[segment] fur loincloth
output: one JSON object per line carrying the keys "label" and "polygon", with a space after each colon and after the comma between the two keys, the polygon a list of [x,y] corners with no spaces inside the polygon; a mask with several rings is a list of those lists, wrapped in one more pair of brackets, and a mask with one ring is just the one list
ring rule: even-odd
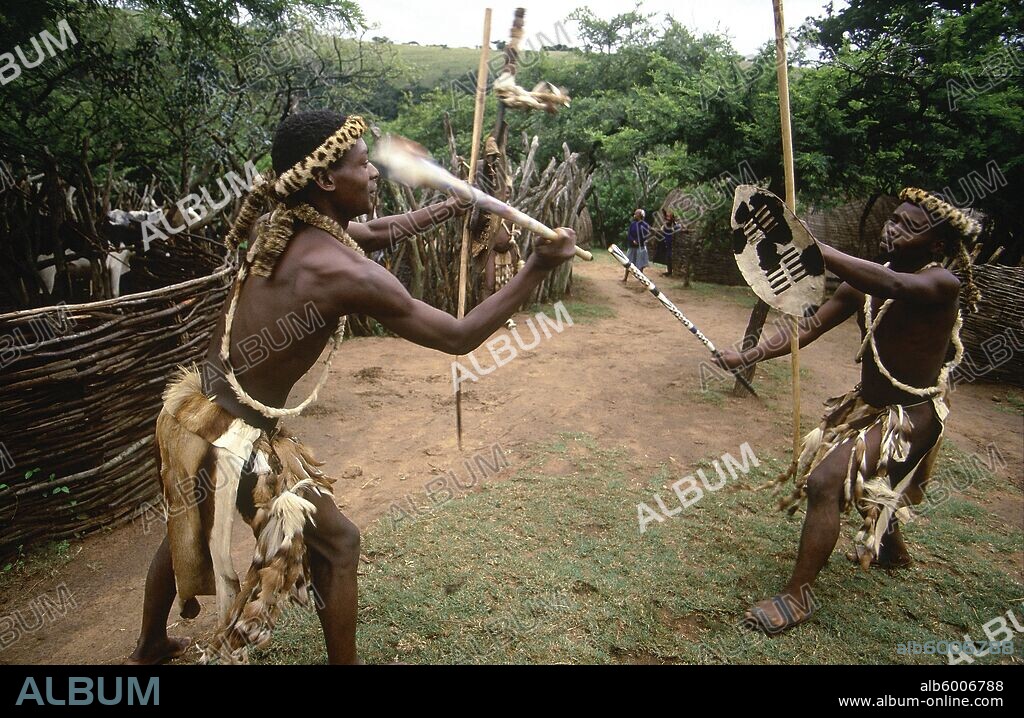
{"label": "fur loincloth", "polygon": [[[894,487],[890,471],[892,464],[906,462],[911,453],[910,436],[914,427],[904,405],[894,404],[876,408],[864,401],[858,388],[842,396],[829,399],[825,404],[829,408],[820,425],[804,437],[803,447],[796,470],[796,486],[791,495],[780,502],[779,508],[793,513],[807,494],[806,485],[809,474],[837,447],[848,441],[854,441],[845,479],[842,510],[847,511],[852,504],[865,519],[855,539],[865,568],[872,557],[877,558],[883,537],[893,517],[904,523],[913,516],[909,505],[920,501],[907,494],[912,485],[923,486],[930,477],[939,450],[948,409],[942,398],[936,397],[925,403],[933,403],[940,428],[938,436],[922,457]],[[878,462],[872,465],[868,460],[867,434],[877,426],[881,432]]]}
{"label": "fur loincloth", "polygon": [[[216,594],[220,624],[217,633],[204,655],[204,662],[246,662],[248,646],[260,647],[269,641],[271,632],[288,596],[303,605],[308,601],[309,573],[303,533],[307,521],[311,521],[316,508],[306,497],[331,493],[332,480],[316,468],[321,465],[301,443],[280,427],[271,436],[234,416],[203,394],[200,373],[194,368],[180,370],[163,394],[164,406],[158,418],[156,430],[161,485],[167,508],[170,550],[182,617],[191,618],[199,613],[196,596]],[[254,515],[246,518],[258,539],[254,559],[241,586],[231,564],[231,531],[243,468],[257,476],[253,490]]]}

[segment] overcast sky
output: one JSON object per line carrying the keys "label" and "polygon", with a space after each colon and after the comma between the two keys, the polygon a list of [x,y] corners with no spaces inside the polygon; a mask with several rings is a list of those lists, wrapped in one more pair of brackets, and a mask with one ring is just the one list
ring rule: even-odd
{"label": "overcast sky", "polygon": [[[446,2],[415,0],[370,0],[359,3],[368,21],[380,26],[367,35],[382,35],[398,43],[416,40],[421,44],[443,44],[453,47],[475,47],[481,44],[484,7],[493,9],[491,39],[507,39],[515,8],[520,5],[526,8],[526,39],[542,32],[555,43],[555,25],[578,7],[585,4],[600,18],[605,19],[633,9],[634,3],[627,0],[547,0],[531,3],[527,0],[515,2],[478,2],[474,0],[450,0]],[[737,51],[748,56],[775,36],[771,0],[647,0],[642,7],[643,12],[657,13],[658,18],[668,13],[698,33],[717,31],[729,35]],[[786,28],[795,29],[809,16],[820,16],[827,0],[784,0]],[[575,39],[575,26],[566,24],[565,30]],[[848,5],[844,0],[835,0],[836,9]],[[565,42],[564,36],[556,42]]]}

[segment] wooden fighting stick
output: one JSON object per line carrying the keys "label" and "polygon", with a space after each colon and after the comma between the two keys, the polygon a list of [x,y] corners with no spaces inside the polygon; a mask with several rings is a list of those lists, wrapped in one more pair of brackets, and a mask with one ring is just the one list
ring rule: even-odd
{"label": "wooden fighting stick", "polygon": [[[524,32],[525,8],[516,8],[514,19],[510,34],[510,39],[504,49],[504,64],[503,71],[512,75],[516,75],[519,55],[519,48]],[[500,100],[497,104],[497,113],[494,134],[495,141],[504,156],[507,138],[506,107]]]}
{"label": "wooden fighting stick", "polygon": [[[485,8],[483,36],[477,78],[469,176],[469,185],[471,189],[475,178],[481,140],[483,118],[487,92],[489,48],[490,44],[491,8]],[[471,215],[467,214],[464,222],[460,260],[460,271],[457,316],[460,320],[464,317],[467,291],[469,247],[471,236],[470,219]],[[456,423],[458,448],[462,451],[461,383],[457,383],[455,391],[456,397]]]}
{"label": "wooden fighting stick", "polygon": [[[474,203],[480,210],[497,215],[539,236],[547,242],[558,239],[557,232],[521,211],[489,195],[466,181],[456,177],[432,160],[422,147],[404,138],[396,136],[386,136],[376,143],[373,154],[373,162],[386,170],[388,179],[413,187],[427,187],[454,194],[465,201]],[[594,258],[591,253],[577,246],[574,254],[587,262]]]}

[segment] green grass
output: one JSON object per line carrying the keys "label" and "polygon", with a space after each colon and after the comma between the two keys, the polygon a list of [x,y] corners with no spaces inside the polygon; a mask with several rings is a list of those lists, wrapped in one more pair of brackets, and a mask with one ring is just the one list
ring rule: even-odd
{"label": "green grass", "polygon": [[[574,324],[586,324],[597,320],[616,317],[615,311],[609,306],[581,300],[562,300],[566,311],[572,319]],[[527,313],[534,314],[542,312],[554,319],[554,311],[552,302],[543,304],[532,304]]]}
{"label": "green grass", "polygon": [[1002,412],[1024,416],[1024,396],[1012,394],[1008,392],[1004,396],[1000,402],[996,404],[996,408]]}
{"label": "green grass", "polygon": [[565,301],[564,305],[567,311],[574,321],[580,323],[588,323],[595,320],[615,317],[616,313],[612,308],[606,305],[595,304],[584,301]]}
{"label": "green grass", "polygon": [[701,299],[720,299],[747,308],[753,308],[758,300],[756,296],[747,286],[729,286],[692,280],[690,288],[684,288],[683,280],[674,276],[657,278],[656,283],[671,299],[674,295],[680,297],[680,302],[684,301],[687,294],[694,295]]}
{"label": "green grass", "polygon": [[[661,523],[651,523],[643,535],[638,531],[637,504],[659,494],[670,509],[679,505],[669,485],[680,476],[678,466],[644,473],[624,450],[602,447],[586,434],[564,434],[554,443],[531,448],[511,478],[454,501],[416,522],[393,529],[383,520],[364,533],[358,636],[360,654],[367,662],[452,663],[657,663],[661,662],[822,663],[937,663],[936,656],[898,656],[895,644],[910,641],[983,639],[982,624],[1012,609],[1020,617],[1024,587],[1008,556],[1020,551],[1023,535],[975,502],[1001,480],[979,471],[964,483],[965,460],[950,448],[935,481],[960,480],[966,491],[934,507],[905,531],[918,562],[901,572],[860,571],[841,558],[860,522],[854,514],[844,517],[841,542],[815,588],[819,615],[800,628],[771,639],[737,627],[745,607],[779,589],[792,566],[802,518],[775,513],[770,492],[750,489],[777,473],[782,463],[762,455],[761,466]],[[304,663],[325,661],[319,624],[312,612],[292,610],[269,647],[253,656],[265,663]]]}
{"label": "green grass", "polygon": [[697,395],[700,402],[706,404],[716,407],[723,407],[725,402],[725,397],[728,392],[730,395],[732,390],[724,385],[718,387],[714,386],[710,386],[706,389],[702,389]]}
{"label": "green grass", "polygon": [[[773,408],[786,413],[791,405],[791,372],[789,357],[759,363],[752,383],[760,398]],[[725,397],[732,396],[735,379],[716,366],[714,370],[701,370],[707,386],[696,395],[699,401],[716,407],[723,406]],[[805,425],[816,426],[820,419],[820,413],[804,418]],[[810,375],[810,369],[803,364],[800,368],[801,381],[807,380]],[[709,356],[705,361],[711,366],[711,360]]]}
{"label": "green grass", "polygon": [[[616,316],[615,310],[595,296],[589,279],[575,274],[572,281],[572,295],[575,299],[563,299],[565,308],[574,323],[586,324],[597,320],[612,318]],[[527,311],[532,315],[542,311],[550,317],[554,317],[553,303],[533,303]]]}
{"label": "green grass", "polygon": [[29,581],[58,575],[60,569],[73,559],[81,549],[75,549],[69,540],[59,540],[39,545],[22,552],[20,547],[17,555],[9,557],[0,564],[0,593],[19,587]]}

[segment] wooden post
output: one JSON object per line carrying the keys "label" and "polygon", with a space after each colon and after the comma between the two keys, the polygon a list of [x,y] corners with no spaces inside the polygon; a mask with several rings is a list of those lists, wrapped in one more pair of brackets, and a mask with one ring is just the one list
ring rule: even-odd
{"label": "wooden post", "polygon": [[[484,26],[481,53],[478,69],[469,174],[468,182],[475,184],[476,168],[479,157],[479,149],[481,141],[483,118],[487,94],[488,69],[491,17],[492,10],[487,8],[484,15]],[[464,224],[460,260],[460,276],[457,318],[462,319],[465,314],[468,272],[469,246],[471,239],[470,225],[473,212],[467,212]],[[456,384],[456,423],[458,448],[462,449],[461,383]]]}

